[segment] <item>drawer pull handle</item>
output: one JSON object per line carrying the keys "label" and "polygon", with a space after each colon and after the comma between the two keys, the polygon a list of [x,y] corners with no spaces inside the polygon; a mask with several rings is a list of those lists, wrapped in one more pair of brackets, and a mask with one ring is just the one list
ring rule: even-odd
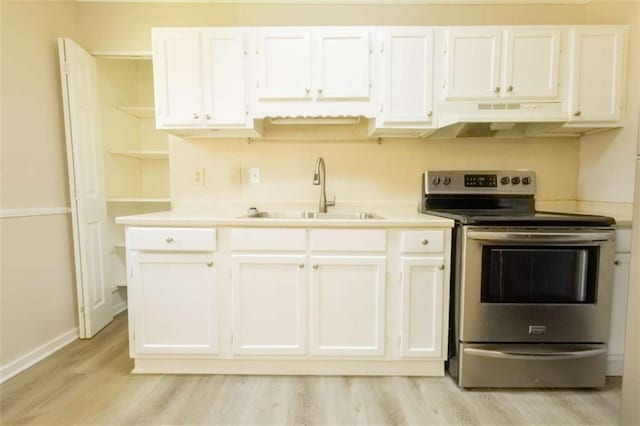
{"label": "drawer pull handle", "polygon": [[213,262],[207,262],[206,265],[207,267],[211,267],[213,266]]}
{"label": "drawer pull handle", "polygon": [[438,266],[438,269],[443,270],[445,269],[445,265],[442,264]]}
{"label": "drawer pull handle", "polygon": [[299,265],[298,263],[298,268],[302,269],[303,267],[304,269],[304,263],[300,263]]}
{"label": "drawer pull handle", "polygon": [[314,264],[313,267],[313,269],[318,269],[319,267],[319,265],[318,264]]}
{"label": "drawer pull handle", "polygon": [[614,265],[619,266],[621,263],[621,261],[617,260],[615,260],[614,263]]}
{"label": "drawer pull handle", "polygon": [[426,246],[426,244],[427,246],[429,242],[428,239],[424,239],[423,241],[422,239],[422,245]]}
{"label": "drawer pull handle", "polygon": [[167,237],[166,240],[167,243],[170,243],[174,241],[175,240],[171,237]]}

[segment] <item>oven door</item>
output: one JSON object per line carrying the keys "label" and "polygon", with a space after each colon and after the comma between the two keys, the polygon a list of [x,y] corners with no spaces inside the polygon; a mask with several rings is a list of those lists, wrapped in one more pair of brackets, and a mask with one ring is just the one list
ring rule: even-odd
{"label": "oven door", "polygon": [[460,340],[467,342],[541,342],[591,343],[605,342],[608,337],[613,273],[614,230],[538,229],[510,229],[463,227],[463,251],[461,281],[460,320]]}

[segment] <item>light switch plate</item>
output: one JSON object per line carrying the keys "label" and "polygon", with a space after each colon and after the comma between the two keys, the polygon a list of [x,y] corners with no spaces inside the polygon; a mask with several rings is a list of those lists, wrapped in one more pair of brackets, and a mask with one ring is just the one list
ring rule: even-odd
{"label": "light switch plate", "polygon": [[204,186],[205,176],[205,169],[203,168],[193,168],[191,178],[193,187],[194,186]]}
{"label": "light switch plate", "polygon": [[260,169],[256,167],[252,167],[254,168],[250,168],[250,183],[253,184],[257,184],[261,183]]}

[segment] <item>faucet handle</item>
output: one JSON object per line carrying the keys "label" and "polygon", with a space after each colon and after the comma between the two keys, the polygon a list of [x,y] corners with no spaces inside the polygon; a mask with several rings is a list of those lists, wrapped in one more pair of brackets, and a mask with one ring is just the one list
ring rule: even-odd
{"label": "faucet handle", "polygon": [[334,194],[333,200],[328,200],[326,201],[326,205],[327,207],[331,207],[335,206],[336,202],[336,198]]}

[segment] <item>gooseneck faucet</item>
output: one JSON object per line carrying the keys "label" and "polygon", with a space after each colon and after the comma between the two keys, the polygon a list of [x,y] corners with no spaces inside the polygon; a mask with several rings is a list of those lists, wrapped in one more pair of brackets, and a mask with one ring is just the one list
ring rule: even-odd
{"label": "gooseneck faucet", "polygon": [[319,213],[327,213],[327,207],[331,207],[335,206],[335,198],[331,201],[327,201],[326,194],[326,186],[325,182],[326,178],[326,171],[324,159],[322,157],[318,157],[316,161],[313,182],[314,185],[320,185],[321,187],[319,205]]}

